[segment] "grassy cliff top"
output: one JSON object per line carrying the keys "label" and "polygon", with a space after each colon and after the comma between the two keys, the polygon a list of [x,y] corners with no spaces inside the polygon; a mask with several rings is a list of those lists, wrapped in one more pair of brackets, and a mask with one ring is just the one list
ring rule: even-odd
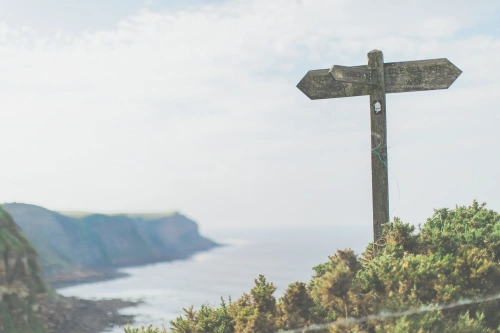
{"label": "grassy cliff top", "polygon": [[161,213],[94,213],[90,212],[70,211],[56,211],[60,214],[68,217],[75,218],[83,218],[94,215],[117,216],[122,216],[132,218],[140,218],[145,220],[152,219],[157,219],[166,218],[180,214],[176,211]]}

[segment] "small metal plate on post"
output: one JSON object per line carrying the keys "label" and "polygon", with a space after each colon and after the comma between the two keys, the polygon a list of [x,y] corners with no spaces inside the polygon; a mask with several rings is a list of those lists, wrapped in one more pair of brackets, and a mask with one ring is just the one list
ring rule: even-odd
{"label": "small metal plate on post", "polygon": [[334,77],[336,81],[345,82],[365,84],[372,85],[377,85],[378,83],[377,74],[375,70],[369,69],[367,65],[361,66],[355,66],[351,67],[335,65],[330,69],[329,73]]}
{"label": "small metal plate on post", "polygon": [[373,104],[374,112],[376,114],[380,114],[382,110],[382,105],[380,101],[379,100],[375,100]]}

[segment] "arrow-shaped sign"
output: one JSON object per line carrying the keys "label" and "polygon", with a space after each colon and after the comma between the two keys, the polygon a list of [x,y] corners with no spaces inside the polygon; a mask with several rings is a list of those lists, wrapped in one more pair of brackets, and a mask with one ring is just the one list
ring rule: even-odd
{"label": "arrow-shaped sign", "polygon": [[[384,63],[384,71],[385,93],[393,93],[430,90],[445,89],[449,88],[452,84],[460,75],[463,72],[459,69],[446,58],[438,59],[389,63]],[[370,95],[371,89],[370,87],[378,84],[379,80],[375,72],[366,65],[349,67],[335,65],[329,70],[326,69],[309,71],[299,83],[297,86],[305,95],[314,100],[319,99],[334,98]]]}
{"label": "arrow-shaped sign", "polygon": [[403,62],[385,63],[384,67],[385,89],[386,93],[392,93],[418,91],[444,89],[448,89],[460,75],[463,72],[446,58],[437,59]]}
{"label": "arrow-shaped sign", "polygon": [[[370,93],[370,86],[368,85],[345,82],[338,81],[330,74],[328,69],[324,69],[320,70],[310,70],[298,84],[297,87],[299,89],[312,100],[321,99],[347,97],[369,95]],[[361,68],[365,66],[357,66]]]}

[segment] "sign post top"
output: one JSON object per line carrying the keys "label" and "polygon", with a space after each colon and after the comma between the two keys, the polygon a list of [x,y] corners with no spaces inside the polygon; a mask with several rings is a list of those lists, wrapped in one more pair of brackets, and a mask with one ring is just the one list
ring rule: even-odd
{"label": "sign post top", "polygon": [[[381,80],[380,74],[384,77],[385,93],[393,93],[445,89],[450,87],[463,72],[446,58],[413,61],[383,63],[383,73],[374,70],[366,65],[349,67],[345,66],[334,65],[330,70],[326,69],[309,71],[302,79],[297,86],[303,93],[311,99],[323,99],[369,95],[372,87],[378,85]],[[383,53],[378,50],[372,50],[368,54]]]}

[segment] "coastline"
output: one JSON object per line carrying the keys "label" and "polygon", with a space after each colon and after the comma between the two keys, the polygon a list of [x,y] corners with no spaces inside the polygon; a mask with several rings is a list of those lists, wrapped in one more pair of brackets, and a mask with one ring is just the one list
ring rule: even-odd
{"label": "coastline", "polygon": [[88,283],[101,282],[113,280],[115,279],[129,276],[129,274],[118,271],[119,269],[137,267],[153,264],[187,260],[200,253],[210,252],[211,250],[222,247],[228,246],[228,244],[216,243],[214,245],[206,249],[196,251],[180,256],[168,259],[152,260],[145,261],[141,263],[129,265],[122,265],[100,270],[93,270],[89,269],[83,270],[74,270],[61,272],[53,276],[43,276],[45,282],[55,289],[58,289]]}
{"label": "coastline", "polygon": [[209,249],[197,251],[184,256],[173,259],[156,261],[135,265],[117,267],[101,271],[92,270],[70,271],[51,278],[45,278],[46,283],[55,289],[57,295],[54,299],[47,301],[43,307],[41,315],[43,321],[47,329],[47,333],[92,333],[101,332],[116,326],[125,326],[128,324],[134,325],[136,315],[123,315],[118,313],[118,310],[129,307],[134,307],[145,302],[141,300],[134,301],[119,299],[102,299],[92,300],[75,297],[67,297],[59,294],[57,289],[74,286],[87,283],[102,282],[129,276],[129,274],[118,271],[118,268],[139,267],[151,264],[170,262],[188,259],[199,253],[208,252],[216,248],[227,246],[227,244],[220,244],[218,243]]}
{"label": "coastline", "polygon": [[92,271],[69,272],[50,278],[45,278],[46,283],[50,285],[53,289],[58,289],[87,283],[102,282],[129,276],[129,274],[117,271],[117,270],[96,271]]}

